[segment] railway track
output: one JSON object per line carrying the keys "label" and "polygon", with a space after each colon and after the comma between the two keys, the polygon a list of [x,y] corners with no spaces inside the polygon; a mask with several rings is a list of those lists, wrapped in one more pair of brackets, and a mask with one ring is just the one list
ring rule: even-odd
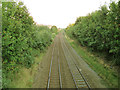
{"label": "railway track", "polygon": [[76,88],[86,88],[90,89],[90,86],[82,73],[80,68],[78,66],[75,60],[74,61],[75,58],[74,57],[70,52],[67,46],[66,46],[64,37],[62,35],[61,41],[63,44],[62,43],[62,48],[63,48],[66,59],[68,63],[69,69],[72,75]]}
{"label": "railway track", "polygon": [[65,40],[63,35],[62,34],[60,38],[57,38],[57,42],[55,43],[54,44],[52,52],[51,62],[50,67],[48,80],[47,85],[47,90],[50,88],[60,88],[60,89],[65,87],[61,87],[64,86],[62,82],[64,82],[61,72],[62,72],[60,65],[60,58],[61,60],[59,53],[60,55],[59,51],[59,47],[58,43],[59,45],[58,41],[60,40],[62,49],[63,49],[63,52],[67,62],[69,69],[70,72],[76,88],[78,89],[79,88],[85,88],[90,89],[90,86],[83,75],[80,68],[78,66],[75,60],[73,59],[75,59],[71,52],[69,50],[67,46],[66,45]]}
{"label": "railway track", "polygon": [[52,54],[51,62],[50,67],[48,81],[47,86],[47,90],[50,88],[62,88],[62,83],[61,76],[60,67],[59,54],[59,48],[57,48],[58,44],[57,46],[58,43],[55,43],[53,47]]}
{"label": "railway track", "polygon": [[94,88],[106,88],[105,86],[101,84],[101,80],[98,76],[86,63],[75,51],[67,41],[64,36],[62,31],[62,33],[59,33],[54,40],[54,43],[49,47],[48,51],[41,62],[39,64],[38,72],[35,77],[34,82],[33,88],[45,88],[47,89],[52,88],[60,88],[58,89],[65,88],[75,88],[73,89],[85,88],[89,89]]}

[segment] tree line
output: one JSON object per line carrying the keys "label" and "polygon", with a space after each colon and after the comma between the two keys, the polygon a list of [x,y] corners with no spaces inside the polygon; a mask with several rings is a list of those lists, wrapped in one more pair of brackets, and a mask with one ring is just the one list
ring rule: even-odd
{"label": "tree line", "polygon": [[70,35],[74,36],[79,42],[82,46],[85,46],[91,49],[91,50],[103,53],[104,52],[109,60],[112,60],[115,65],[119,65],[120,63],[120,1],[116,2],[111,2],[108,8],[106,5],[101,6],[100,10],[97,10],[91,13],[86,16],[80,17],[76,20],[75,24],[70,25],[66,28],[66,32]]}
{"label": "tree line", "polygon": [[53,26],[53,28],[51,29],[46,26],[44,26],[36,25],[33,19],[25,5],[21,2],[18,3],[14,2],[2,2],[2,66],[3,88],[7,88],[9,84],[13,79],[15,77],[11,76],[18,72],[22,67],[29,68],[33,65],[35,61],[34,57],[38,55],[38,52],[43,52],[47,46],[48,47],[50,45],[54,38],[56,33],[57,27]]}

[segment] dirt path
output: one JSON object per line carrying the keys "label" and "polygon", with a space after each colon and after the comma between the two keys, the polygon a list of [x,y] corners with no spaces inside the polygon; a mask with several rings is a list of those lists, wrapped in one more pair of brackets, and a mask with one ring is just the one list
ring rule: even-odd
{"label": "dirt path", "polygon": [[[49,48],[46,54],[43,59],[40,63],[39,65],[38,72],[35,76],[33,87],[34,88],[47,88],[49,85],[49,88],[61,88],[59,87],[66,88],[77,88],[75,87],[81,88],[79,87],[85,88],[89,88],[89,85],[92,88],[105,88],[105,86],[101,84],[101,78],[85,63],[82,58],[80,58],[74,50],[66,40],[64,36],[63,32],[57,35],[53,43]],[[80,73],[81,71],[82,75]],[[84,79],[83,77],[84,75]]]}

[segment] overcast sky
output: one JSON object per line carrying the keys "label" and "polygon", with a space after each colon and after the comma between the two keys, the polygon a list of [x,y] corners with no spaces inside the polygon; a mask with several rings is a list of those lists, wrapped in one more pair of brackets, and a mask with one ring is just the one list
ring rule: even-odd
{"label": "overcast sky", "polygon": [[[110,0],[20,0],[18,1],[23,1],[24,3],[27,7],[29,11],[31,16],[33,17],[35,22],[38,24],[51,25],[55,25],[59,28],[65,28],[70,24],[74,23],[77,18],[77,17],[82,16],[84,16],[93,11],[98,10],[101,5],[105,4],[105,1],[108,5],[110,2]],[[19,0],[15,0],[17,1]]]}

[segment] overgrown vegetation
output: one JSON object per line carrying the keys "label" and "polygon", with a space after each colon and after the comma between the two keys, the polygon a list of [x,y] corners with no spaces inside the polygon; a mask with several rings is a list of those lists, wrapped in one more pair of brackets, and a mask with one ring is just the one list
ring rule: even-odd
{"label": "overgrown vegetation", "polygon": [[111,2],[108,9],[106,5],[103,5],[100,9],[100,10],[95,11],[88,15],[83,17],[79,17],[73,25],[69,25],[66,29],[67,33],[69,33],[69,35],[73,35],[79,42],[81,45],[89,48],[93,51],[102,52],[100,53],[105,53],[106,57],[108,61],[112,61],[113,65],[120,65],[120,1],[116,2]]}
{"label": "overgrown vegetation", "polygon": [[71,45],[75,50],[81,58],[83,58],[84,61],[98,74],[102,79],[101,83],[105,85],[107,89],[108,88],[118,88],[119,84],[118,83],[118,76],[119,76],[117,72],[116,68],[111,69],[109,65],[105,66],[106,64],[102,58],[97,56],[96,55],[96,54],[92,52],[87,48],[80,45],[79,44],[78,40],[76,40],[72,35],[72,38],[66,37],[68,41],[69,41]]}
{"label": "overgrown vegetation", "polygon": [[20,72],[18,71],[22,68],[21,67],[29,68],[33,65],[35,61],[34,57],[39,53],[37,52],[42,52],[46,47],[50,45],[52,41],[55,36],[51,30],[46,26],[40,26],[36,25],[29,13],[25,5],[21,2],[18,3],[14,2],[3,2],[2,5],[2,68],[3,84],[3,88],[8,88],[10,84],[14,77],[14,74]]}
{"label": "overgrown vegetation", "polygon": [[34,61],[36,62],[32,65],[32,67],[28,69],[24,67],[19,70],[19,72],[14,75],[14,77],[13,81],[9,84],[9,88],[35,88],[33,86],[35,78],[35,76],[38,72],[38,67],[41,65],[39,65],[42,59],[42,58],[46,53],[47,52],[43,52],[41,53],[37,56],[36,56]]}
{"label": "overgrown vegetation", "polygon": [[[83,58],[98,74],[100,76],[108,83],[109,87],[115,88],[118,87],[118,77],[117,73],[112,70],[113,66],[115,67],[115,66],[119,67],[120,63],[120,1],[116,2],[111,2],[108,8],[106,5],[101,6],[100,10],[96,10],[96,11],[91,13],[86,16],[80,17],[76,20],[75,24],[72,24],[67,27],[65,31],[69,37],[73,38],[73,37],[78,41],[81,47],[79,48],[80,50],[79,52],[78,47],[79,45],[73,44],[71,45],[75,47],[78,52]],[[104,61],[105,61],[110,64],[108,68],[107,65],[100,64],[100,59],[95,59],[91,56],[85,51],[82,50],[83,46],[84,47],[88,49],[94,53],[99,54],[98,56],[102,55],[103,53]]]}
{"label": "overgrown vegetation", "polygon": [[56,26],[53,26],[52,25],[51,30],[53,33],[57,33],[57,31],[58,31]]}

